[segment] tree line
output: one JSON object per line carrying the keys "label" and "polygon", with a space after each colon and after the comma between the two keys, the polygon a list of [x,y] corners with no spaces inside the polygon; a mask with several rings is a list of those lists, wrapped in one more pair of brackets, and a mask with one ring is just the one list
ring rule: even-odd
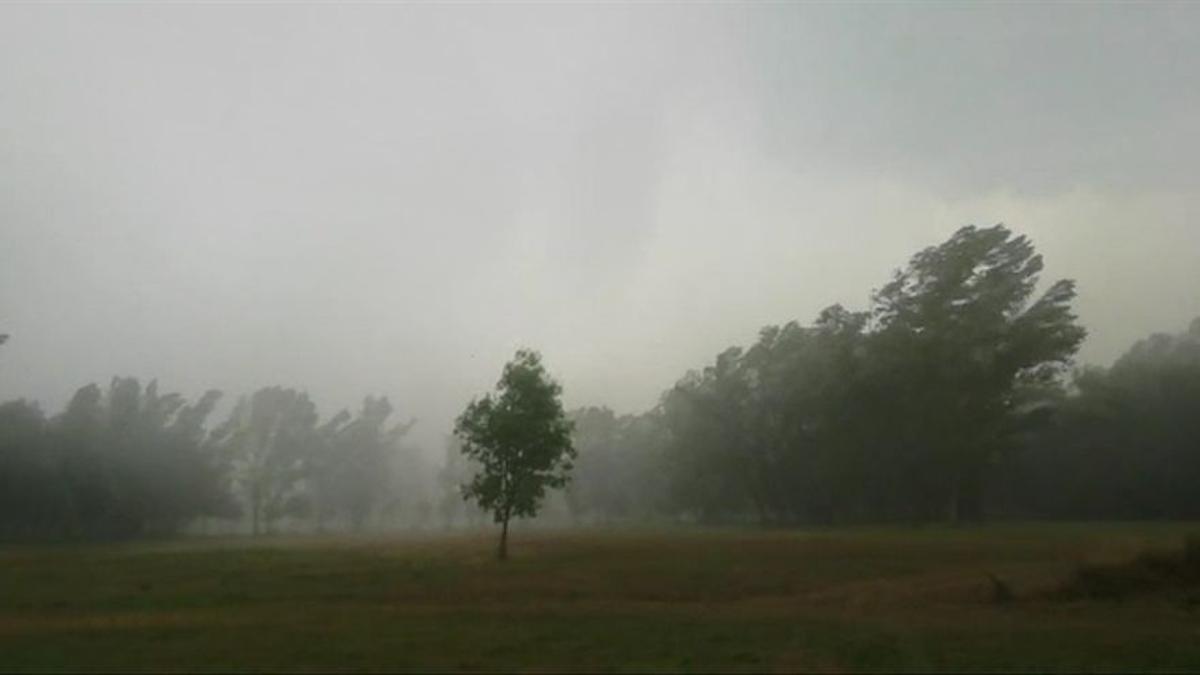
{"label": "tree line", "polygon": [[131,537],[173,533],[199,521],[240,522],[252,533],[267,533],[285,521],[313,529],[361,529],[403,514],[409,523],[476,526],[536,514],[565,523],[695,522],[783,526],[861,522],[973,521],[985,518],[1196,518],[1200,512],[1200,388],[1200,319],[1180,335],[1154,335],[1136,344],[1109,368],[1076,368],[1072,359],[1086,336],[1072,309],[1076,289],[1069,279],[1042,284],[1043,261],[1027,238],[1001,226],[961,228],[946,241],[917,253],[878,290],[862,312],[831,305],[807,325],[796,321],[762,328],[754,344],[723,349],[708,366],[687,373],[646,412],[621,416],[602,406],[561,411],[560,391],[534,351],[522,351],[505,369],[496,393],[473,401],[459,419],[442,467],[434,472],[404,440],[412,422],[397,422],[387,398],[367,397],[356,415],[343,411],[323,420],[306,393],[271,386],[239,399],[222,421],[210,422],[222,396],[213,390],[192,401],[126,377],[80,389],[61,413],[50,417],[23,399],[0,405],[0,537]]}
{"label": "tree line", "polygon": [[104,389],[92,383],[78,390],[61,413],[48,418],[37,405],[21,399],[0,405],[0,536],[10,539],[63,538],[125,538],[171,534],[200,519],[247,519],[254,534],[271,531],[283,518],[310,520],[318,530],[330,524],[360,530],[370,517],[392,506],[397,476],[408,453],[401,441],[412,423],[391,423],[393,409],[386,398],[367,397],[357,415],[342,411],[321,423],[314,404],[303,391],[269,386],[239,399],[224,422],[208,426],[221,394],[210,390],[193,402],[176,393],[161,394],[155,381],[143,387],[136,379],[117,377]]}
{"label": "tree line", "polygon": [[623,520],[630,515],[712,523],[804,524],[977,521],[988,515],[1013,518],[1196,518],[1200,512],[1200,348],[1200,319],[1180,335],[1155,335],[1135,345],[1110,368],[1074,368],[1073,357],[1085,336],[1072,310],[1074,283],[1066,279],[1049,283],[1038,293],[1043,262],[1028,239],[1000,226],[962,228],[944,243],[921,251],[874,294],[869,309],[855,313],[835,304],[819,313],[814,322],[764,327],[753,345],[724,349],[709,366],[688,373],[645,414],[618,416],[603,408],[577,411],[578,472],[566,498],[574,511],[593,520]]}

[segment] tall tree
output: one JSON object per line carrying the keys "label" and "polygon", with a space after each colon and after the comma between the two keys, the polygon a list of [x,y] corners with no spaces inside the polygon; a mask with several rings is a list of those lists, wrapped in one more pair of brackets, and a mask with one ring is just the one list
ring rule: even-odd
{"label": "tall tree", "polygon": [[472,401],[457,420],[454,433],[463,441],[462,451],[468,458],[477,462],[481,469],[463,489],[464,498],[473,499],[501,525],[498,559],[506,560],[509,522],[512,517],[529,517],[535,515],[540,507],[547,488],[560,488],[567,483],[575,453],[571,440],[572,424],[566,419],[560,400],[561,386],[548,375],[537,352],[523,348],[505,365],[495,393]]}
{"label": "tall tree", "polygon": [[327,446],[321,448],[323,456],[314,475],[310,476],[310,486],[318,488],[323,494],[321,508],[332,507],[333,511],[345,514],[354,530],[361,530],[393,488],[394,455],[398,452],[399,442],[415,422],[386,426],[394,410],[386,397],[366,396],[359,416],[352,420],[341,414],[322,427],[322,433],[332,433]]}
{"label": "tall tree", "polygon": [[236,482],[250,511],[253,535],[261,534],[264,526],[269,530],[272,523],[296,508],[300,502],[302,482],[307,470],[307,459],[311,456],[318,441],[316,430],[317,412],[307,394],[275,386],[262,388],[249,397],[240,400],[226,423],[214,432],[224,443],[234,461]]}
{"label": "tall tree", "polygon": [[1003,224],[987,228],[963,227],[944,243],[921,251],[872,298],[878,330],[875,352],[888,361],[899,385],[896,400],[903,408],[907,423],[901,431],[905,441],[918,451],[917,472],[934,479],[930,499],[946,503],[950,520],[979,516],[986,469],[1001,450],[1006,419],[1013,409],[1019,383],[1052,381],[1064,371],[1085,335],[1070,307],[1075,294],[1073,281],[1059,280],[1031,303],[1044,263],[1026,236],[1014,236]]}
{"label": "tall tree", "polygon": [[1058,405],[1051,423],[1027,440],[1007,484],[1009,501],[1035,513],[1054,517],[1131,519],[1148,518],[1200,518],[1200,496],[1194,487],[1200,482],[1200,360],[1200,319],[1187,331],[1176,335],[1156,334],[1135,344],[1108,369],[1090,368],[1077,374],[1072,393]]}

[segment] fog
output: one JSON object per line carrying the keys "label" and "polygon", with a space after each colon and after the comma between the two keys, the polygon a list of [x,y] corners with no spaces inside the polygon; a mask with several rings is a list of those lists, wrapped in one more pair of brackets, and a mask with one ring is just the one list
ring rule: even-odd
{"label": "fog", "polygon": [[360,2],[0,2],[0,659],[0,671],[767,672],[1200,671],[1200,2]]}
{"label": "fog", "polygon": [[0,6],[0,331],[13,335],[0,354],[0,398],[30,397],[57,411],[82,384],[126,374],[195,396],[211,386],[233,397],[272,383],[307,390],[326,416],[371,394],[389,395],[399,418],[418,418],[411,437],[434,455],[466,401],[495,384],[501,366],[520,345],[540,349],[569,406],[606,405],[621,413],[645,410],[688,369],[703,365],[727,345],[750,343],[761,325],[809,318],[834,301],[856,310],[915,252],[966,225],[1004,223],[1031,238],[1047,261],[1046,277],[1077,279],[1079,321],[1090,332],[1078,360],[1105,365],[1149,332],[1178,332],[1200,313],[1199,142],[1194,117],[1200,106],[1200,8],[1191,4],[887,6],[763,5],[178,5],[64,4]]}

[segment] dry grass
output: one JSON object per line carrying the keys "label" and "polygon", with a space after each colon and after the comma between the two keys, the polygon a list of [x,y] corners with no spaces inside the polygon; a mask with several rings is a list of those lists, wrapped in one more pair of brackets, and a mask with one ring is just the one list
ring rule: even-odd
{"label": "dry grass", "polygon": [[1153,595],[1174,599],[1188,605],[1200,605],[1200,537],[1193,536],[1188,538],[1180,549],[1148,549],[1127,560],[1119,562],[1085,563],[1078,566],[1067,581],[1048,595],[1050,597],[1070,600],[1084,599],[1125,600],[1131,597]]}
{"label": "dry grass", "polygon": [[[406,537],[295,537],[260,540],[194,540],[102,547],[21,549],[0,552],[0,667],[9,670],[259,670],[497,670],[899,670],[1200,670],[1200,614],[1151,597],[1122,604],[1054,601],[1042,597],[1082,563],[1121,560],[1139,550],[1178,543],[1190,527],[1157,525],[1037,526],[954,529],[871,529],[805,532],[679,531],[516,533],[509,563],[494,562],[492,534]],[[993,574],[1016,592],[1016,601],[1003,607],[991,603]]]}

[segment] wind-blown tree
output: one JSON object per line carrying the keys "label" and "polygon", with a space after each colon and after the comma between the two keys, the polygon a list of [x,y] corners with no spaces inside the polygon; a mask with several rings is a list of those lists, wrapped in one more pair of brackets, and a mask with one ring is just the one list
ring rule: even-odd
{"label": "wind-blown tree", "polygon": [[1177,335],[1157,334],[1135,344],[1109,368],[1089,368],[1076,375],[1072,394],[1059,401],[1051,421],[1026,441],[1007,485],[1007,501],[1030,513],[1059,518],[1200,518],[1200,499],[1195,486],[1200,483],[1200,356],[1200,319],[1187,331]]}
{"label": "wind-blown tree", "polygon": [[1059,395],[1056,388],[1084,334],[1071,311],[1073,283],[1058,281],[1034,299],[1043,261],[1028,240],[998,226],[990,228],[963,227],[945,243],[920,252],[875,295],[871,313],[850,312],[837,305],[824,310],[812,326],[791,323],[763,328],[753,346],[726,348],[709,368],[689,374],[664,396],[659,406],[666,429],[672,500],[682,511],[705,521],[757,515],[761,523],[832,522],[838,519],[927,518],[946,513],[951,519],[981,516],[984,484],[992,475],[994,464],[1045,415],[1044,401]]}
{"label": "wind-blown tree", "polygon": [[0,404],[0,539],[23,539],[55,534],[61,534],[70,517],[70,500],[58,466],[61,458],[50,443],[47,419],[36,404],[23,400],[17,400]]}
{"label": "wind-blown tree", "polygon": [[361,530],[394,488],[394,464],[400,441],[411,428],[414,422],[386,426],[394,410],[387,398],[367,396],[356,419],[341,413],[321,427],[319,435],[324,441],[314,455],[308,483],[317,501],[318,519],[328,513],[345,514],[354,530]]}
{"label": "wind-blown tree", "polygon": [[755,440],[761,447],[772,519],[777,522],[807,521],[831,524],[837,514],[860,496],[863,473],[862,450],[869,441],[863,437],[861,375],[865,353],[863,331],[867,317],[836,305],[823,310],[814,325],[805,328],[794,323],[762,329],[759,341],[744,354],[741,367],[749,386],[751,422]]}
{"label": "wind-blown tree", "polygon": [[227,422],[213,433],[225,445],[234,465],[234,481],[250,512],[253,534],[258,535],[265,529],[269,531],[273,523],[285,515],[299,515],[303,510],[304,499],[302,481],[306,474],[308,458],[312,456],[319,441],[316,431],[317,410],[306,394],[277,386],[262,388],[249,397],[240,399]]}
{"label": "wind-blown tree", "polygon": [[761,329],[758,340],[750,349],[730,348],[721,353],[713,366],[689,375],[664,396],[661,406],[669,433],[673,495],[686,510],[709,522],[751,509],[762,523],[827,522],[860,491],[854,487],[861,476],[853,473],[861,463],[862,425],[859,421],[858,375],[863,357],[865,316],[834,306],[823,311],[814,326],[804,327],[795,322]]}
{"label": "wind-blown tree", "polygon": [[980,517],[987,470],[1004,448],[1004,432],[1022,384],[1045,384],[1061,376],[1085,335],[1070,307],[1075,294],[1073,281],[1059,280],[1031,303],[1044,263],[1026,236],[1014,236],[1003,224],[987,228],[963,227],[944,243],[921,251],[873,297],[873,316],[877,327],[872,352],[883,364],[881,375],[889,379],[902,424],[895,429],[901,451],[912,458],[906,479],[927,481],[926,508],[933,510],[938,502],[945,504],[950,520]]}
{"label": "wind-blown tree", "polygon": [[406,422],[394,424],[389,431],[387,450],[385,458],[387,477],[381,504],[377,511],[379,524],[391,527],[402,525],[422,529],[432,526],[436,516],[438,497],[438,468],[426,455],[419,445],[409,440],[407,432],[417,424],[416,418],[411,418]]}
{"label": "wind-blown tree", "polygon": [[58,475],[69,500],[70,521],[66,528],[70,533],[94,537],[122,537],[170,533],[195,517],[221,514],[228,502],[220,476],[221,467],[206,449],[204,425],[221,394],[210,390],[193,405],[177,394],[159,394],[156,381],[142,388],[135,378],[114,378],[107,391],[91,384],[78,390],[63,413],[49,422],[47,444],[57,456]]}
{"label": "wind-blown tree", "polygon": [[345,410],[341,410],[316,429],[316,436],[313,450],[305,460],[305,492],[309,501],[309,509],[317,533],[323,532],[327,519],[337,515],[339,500],[338,459],[341,436],[352,419],[351,414]]}
{"label": "wind-blown tree", "polygon": [[463,489],[464,498],[475,500],[482,508],[492,513],[494,521],[501,525],[498,559],[506,560],[509,522],[512,517],[530,517],[536,514],[542,503],[547,488],[560,488],[567,483],[576,453],[571,441],[572,424],[566,418],[560,400],[561,386],[548,375],[537,352],[523,348],[505,365],[495,393],[471,401],[456,422],[455,433],[461,440],[463,454],[479,464],[480,470]]}

